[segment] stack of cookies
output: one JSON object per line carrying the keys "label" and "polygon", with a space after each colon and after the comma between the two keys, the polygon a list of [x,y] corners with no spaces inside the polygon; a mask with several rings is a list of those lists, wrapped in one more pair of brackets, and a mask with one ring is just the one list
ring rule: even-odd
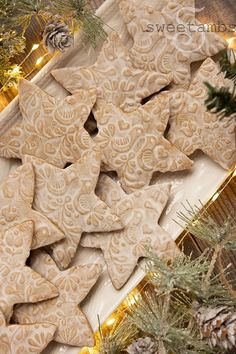
{"label": "stack of cookies", "polygon": [[[92,66],[56,69],[51,74],[72,94],[64,99],[53,97],[28,81],[22,80],[19,85],[19,97],[22,119],[0,137],[0,157],[22,159],[22,165],[5,179],[0,188],[0,344],[3,354],[40,353],[51,340],[61,343],[76,346],[92,346],[94,342],[92,330],[85,316],[78,306],[96,283],[105,264],[85,264],[70,266],[77,252],[78,246],[101,249],[110,278],[116,289],[121,289],[131,276],[140,257],[146,257],[148,248],[154,251],[160,256],[173,257],[176,247],[170,235],[158,225],[158,221],[168,201],[171,185],[166,183],[160,185],[151,183],[153,174],[189,170],[194,164],[194,152],[200,149],[224,169],[230,169],[236,158],[234,119],[220,120],[216,114],[207,112],[204,102],[207,96],[206,81],[217,87],[223,86],[232,87],[233,83],[219,73],[219,67],[210,57],[227,47],[227,43],[215,33],[206,32],[204,42],[198,32],[193,34],[187,48],[177,33],[148,31],[149,24],[158,22],[163,25],[191,22],[197,26],[194,14],[194,0],[189,0],[185,11],[182,0],[168,0],[161,8],[131,0],[121,0],[119,4],[121,15],[133,40],[133,47],[129,49],[125,47],[117,33],[113,31],[109,34],[96,61]],[[205,60],[196,74],[191,78],[191,62]],[[96,122],[88,120],[92,113]],[[17,324],[9,325],[10,320]]]}

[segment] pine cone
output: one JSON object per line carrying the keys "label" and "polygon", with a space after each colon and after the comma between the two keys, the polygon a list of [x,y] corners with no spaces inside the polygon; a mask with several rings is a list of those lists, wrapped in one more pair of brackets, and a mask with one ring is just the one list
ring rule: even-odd
{"label": "pine cone", "polygon": [[43,39],[44,45],[48,51],[52,53],[58,50],[62,52],[73,44],[73,37],[70,33],[69,26],[64,23],[57,21],[58,22],[53,22],[48,24],[45,29],[43,35]]}
{"label": "pine cone", "polygon": [[156,347],[155,343],[154,343],[150,337],[145,337],[147,338],[140,338],[133,342],[126,350],[127,353],[132,354],[157,354]]}
{"label": "pine cone", "polygon": [[208,344],[212,347],[219,347],[226,350],[230,350],[236,346],[236,313],[234,308],[227,306],[210,307],[202,306],[201,308],[199,304],[198,306],[194,305],[194,314],[201,331],[202,338],[207,340]]}

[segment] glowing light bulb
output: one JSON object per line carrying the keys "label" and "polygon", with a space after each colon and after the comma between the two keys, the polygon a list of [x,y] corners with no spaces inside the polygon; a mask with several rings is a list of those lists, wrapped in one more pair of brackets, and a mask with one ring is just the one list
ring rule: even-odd
{"label": "glowing light bulb", "polygon": [[106,322],[107,327],[108,326],[112,326],[114,324],[115,320],[115,318],[112,318],[108,320]]}
{"label": "glowing light bulb", "polygon": [[32,47],[31,51],[35,51],[37,48],[38,50],[39,44],[34,44]]}
{"label": "glowing light bulb", "polygon": [[43,57],[39,57],[41,58],[38,58],[36,62],[36,66],[40,65],[43,59]]}
{"label": "glowing light bulb", "polygon": [[16,74],[20,72],[20,68],[21,67],[17,66],[11,71],[12,74]]}
{"label": "glowing light bulb", "polygon": [[231,48],[235,50],[236,50],[236,37],[232,37],[232,38],[227,39],[227,41],[229,44],[229,48]]}
{"label": "glowing light bulb", "polygon": [[219,196],[219,193],[216,193],[212,198],[213,203],[215,201],[216,201]]}

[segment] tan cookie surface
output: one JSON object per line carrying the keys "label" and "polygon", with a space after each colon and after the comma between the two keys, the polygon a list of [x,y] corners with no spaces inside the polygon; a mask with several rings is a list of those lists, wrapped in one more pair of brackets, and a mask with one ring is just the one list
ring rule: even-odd
{"label": "tan cookie surface", "polygon": [[1,354],[37,354],[41,353],[52,340],[55,332],[56,328],[53,324],[48,324],[44,323],[29,325],[14,325],[6,326],[5,318],[0,311],[0,344]]}
{"label": "tan cookie surface", "polygon": [[52,72],[53,75],[69,92],[74,93],[79,89],[88,89],[92,86],[97,88],[97,100],[94,109],[95,117],[97,110],[109,103],[116,105],[125,111],[130,111],[139,106],[143,98],[147,97],[169,84],[168,80],[165,76],[151,72],[147,72],[139,69],[135,69],[128,53],[128,49],[124,45],[116,32],[111,32],[100,53],[95,64],[89,67],[80,67],[57,69]]}
{"label": "tan cookie surface", "polygon": [[94,141],[99,145],[103,155],[103,169],[106,171],[116,171],[123,188],[128,193],[132,192],[143,187],[148,186],[155,171],[165,172],[170,171],[177,171],[187,169],[192,166],[192,161],[185,155],[168,141],[164,137],[164,132],[168,123],[169,113],[169,99],[161,95],[161,98],[157,97],[134,111],[129,113],[125,113],[119,108],[111,104],[107,104],[104,108],[97,112],[97,119],[99,132]]}
{"label": "tan cookie surface", "polygon": [[218,115],[208,112],[205,105],[205,101],[208,96],[208,90],[204,83],[206,81],[215,87],[233,87],[232,81],[224,78],[224,74],[219,74],[221,68],[210,58],[203,63],[192,82],[188,91],[171,93],[171,106],[170,129],[168,134],[168,138],[175,146],[188,155],[193,154],[196,150],[200,149],[212,159],[224,168],[228,169],[232,167],[236,160],[235,121],[235,117],[221,119]]}
{"label": "tan cookie surface", "polygon": [[161,256],[163,255],[173,257],[176,250],[176,246],[170,235],[158,225],[158,221],[168,200],[169,194],[169,186],[151,186],[129,195],[125,194],[121,187],[109,177],[104,174],[100,177],[97,189],[97,193],[101,199],[105,201],[109,206],[114,208],[121,219],[125,226],[124,230],[108,233],[85,234],[82,238],[81,245],[85,247],[101,248],[102,249],[110,277],[114,286],[119,289],[127,282],[136,266],[140,257],[146,257],[146,247],[153,249]]}
{"label": "tan cookie surface", "polygon": [[28,257],[29,257],[33,233],[33,222],[26,222],[19,225],[15,226],[0,234],[0,309],[4,314],[8,322],[11,316],[14,304],[29,302],[37,302],[45,299],[52,298],[58,295],[56,287],[30,268],[24,265]]}
{"label": "tan cookie surface", "polygon": [[159,11],[142,1],[128,0],[121,0],[119,4],[121,13],[134,42],[133,46],[130,51],[130,55],[135,67],[141,69],[155,72],[165,76],[170,80],[176,84],[184,84],[190,80],[190,64],[195,61],[199,61],[216,54],[227,47],[228,43],[220,36],[216,33],[204,30],[204,25],[200,24],[195,18],[195,0],[190,0],[186,1],[180,0],[169,0],[163,8]]}
{"label": "tan cookie surface", "polygon": [[34,196],[35,178],[33,167],[29,162],[18,168],[7,177],[5,178],[0,186],[0,229],[2,232],[15,225],[31,220],[34,222],[34,235],[31,247],[33,249],[51,244],[64,238],[63,232],[56,227],[46,216],[32,209],[32,205]]}
{"label": "tan cookie surface", "polygon": [[72,96],[69,96],[64,99],[59,99],[51,96],[42,90],[37,86],[26,80],[21,80],[19,86],[19,96],[20,106],[23,118],[22,122],[16,124],[4,135],[0,137],[0,156],[6,157],[21,158],[26,154],[38,157],[50,163],[62,168],[68,163],[76,162],[87,151],[93,147],[93,142],[86,130],[83,127],[87,119],[96,100],[96,89],[91,89],[87,91],[81,90]]}
{"label": "tan cookie surface", "polygon": [[66,238],[52,245],[53,257],[59,266],[65,268],[69,265],[75,254],[79,243],[82,232],[109,231],[121,229],[123,226],[116,214],[103,202],[96,196],[94,191],[96,186],[100,171],[100,154],[96,149],[91,153],[89,153],[77,162],[66,169],[60,169],[39,159],[28,156],[25,158],[33,163],[36,176],[36,183],[34,203],[34,208],[44,214],[64,232]]}
{"label": "tan cookie surface", "polygon": [[101,264],[92,264],[75,266],[65,271],[60,271],[55,264],[49,255],[42,251],[35,251],[31,260],[31,264],[32,268],[53,283],[58,290],[59,296],[54,299],[41,302],[37,304],[26,304],[18,307],[14,313],[14,318],[17,322],[24,323],[33,323],[41,321],[48,323],[56,324],[57,328],[54,338],[54,340],[60,343],[76,346],[94,346],[93,332],[85,316],[78,305],[84,299],[96,282],[101,272],[102,268]]}

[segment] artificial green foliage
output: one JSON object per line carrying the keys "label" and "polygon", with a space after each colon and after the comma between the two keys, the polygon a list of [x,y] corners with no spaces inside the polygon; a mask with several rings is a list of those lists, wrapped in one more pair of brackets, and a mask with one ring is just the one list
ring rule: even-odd
{"label": "artificial green foliage", "polygon": [[234,81],[236,81],[236,56],[234,51],[232,50],[226,50],[222,56],[220,60],[221,71],[225,73],[225,77]]}
{"label": "artificial green foliage", "polygon": [[169,295],[160,296],[156,296],[154,292],[149,291],[144,294],[143,295],[142,299],[133,306],[129,314],[127,322],[138,328],[143,333],[150,336],[156,343],[157,349],[157,353],[162,354],[162,353],[183,354],[211,353],[215,352],[205,343],[201,339],[196,327],[192,322],[193,319],[190,313],[184,306],[178,303],[172,304]]}
{"label": "artificial green foliage", "polygon": [[14,30],[7,30],[4,26],[0,26],[0,84],[3,85],[8,80],[8,85],[6,86],[10,86],[15,83],[16,83],[18,78],[23,74],[21,70],[13,74],[13,69],[17,66],[12,63],[12,59],[18,54],[24,52],[25,48],[25,38],[20,35]]}
{"label": "artificial green foliage", "polygon": [[172,261],[164,259],[160,259],[153,251],[148,251],[148,259],[146,264],[145,269],[150,279],[150,281],[157,289],[158,294],[162,294],[168,292],[170,293],[176,289],[181,289],[188,293],[193,293],[200,297],[201,291],[202,279],[207,272],[210,264],[206,252],[196,259],[192,259],[192,256],[187,256],[181,252],[174,257]]}
{"label": "artificial green foliage", "polygon": [[236,250],[236,229],[235,216],[229,215],[222,225],[219,225],[211,216],[208,211],[201,212],[203,211],[201,209],[202,205],[198,206],[193,206],[187,202],[187,206],[183,205],[184,211],[177,213],[178,219],[181,221],[175,221],[183,228],[188,230],[191,234],[197,238],[207,242],[212,248],[214,248],[219,245],[226,249]]}
{"label": "artificial green foliage", "polygon": [[236,113],[236,98],[235,89],[234,87],[233,91],[226,87],[216,88],[209,84],[210,83],[205,82],[206,87],[207,85],[208,91],[208,97],[205,103],[208,111],[219,114],[220,118],[229,117],[234,114]]}
{"label": "artificial green foliage", "polygon": [[205,102],[208,111],[218,114],[220,118],[229,117],[236,114],[236,56],[233,50],[226,50],[220,60],[221,71],[225,74],[225,78],[230,79],[235,82],[232,90],[228,87],[213,87],[210,83],[206,82],[204,83],[208,89],[208,97]]}
{"label": "artificial green foliage", "polygon": [[101,354],[118,354],[124,352],[125,350],[128,346],[134,339],[137,335],[138,331],[137,328],[128,323],[126,317],[124,317],[124,318],[118,325],[116,324],[112,327],[110,331],[104,333],[100,325],[99,326],[99,344],[98,353]]}
{"label": "artificial green foliage", "polygon": [[[236,304],[236,296],[231,284],[226,279],[231,267],[220,270],[216,276],[215,272],[217,260],[221,264],[220,260],[224,249],[235,249],[236,242],[235,227],[235,219],[230,215],[221,226],[208,213],[197,206],[192,206],[188,203],[178,215],[178,222],[183,228],[192,233],[195,237],[208,242],[209,248],[195,260],[192,255],[188,256],[181,252],[177,252],[172,259],[159,258],[159,255],[152,250],[147,250],[147,259],[145,267],[147,274],[148,285],[132,303],[127,312],[127,317],[123,321],[119,333],[125,333],[125,326],[136,329],[140,339],[148,337],[155,345],[158,354],[170,354],[225,353],[225,343],[229,343],[229,334],[231,346],[234,341],[230,323],[225,323],[224,318],[219,315],[215,323],[213,318],[208,318],[210,313],[219,313],[216,310],[224,306],[230,318],[234,319]],[[123,349],[118,349],[113,338],[115,331],[114,328],[110,337],[106,335],[114,345],[111,350],[99,351],[103,344],[103,337],[97,351],[104,354],[125,353]],[[214,341],[214,332],[217,328],[218,338]],[[128,348],[135,348],[134,341]],[[119,348],[124,348],[125,346],[119,342]],[[118,338],[122,341],[122,335]],[[209,319],[213,320],[208,324]],[[221,327],[217,327],[220,322]]]}
{"label": "artificial green foliage", "polygon": [[103,20],[99,17],[95,15],[94,11],[87,7],[87,0],[55,0],[51,2],[54,9],[54,12],[60,14],[62,17],[66,15],[69,17],[70,14],[77,23],[78,27],[83,31],[89,40],[93,47],[96,47],[97,43],[101,40],[105,39],[107,35],[104,29],[104,24]]}

